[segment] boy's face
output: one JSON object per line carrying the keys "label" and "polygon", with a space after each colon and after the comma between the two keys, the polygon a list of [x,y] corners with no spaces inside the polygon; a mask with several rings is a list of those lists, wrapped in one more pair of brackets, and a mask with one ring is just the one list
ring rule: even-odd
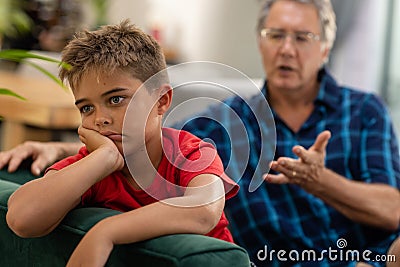
{"label": "boy's face", "polygon": [[[84,76],[73,92],[75,97],[75,103],[81,114],[82,122],[83,127],[93,130],[110,139],[115,143],[119,151],[122,153],[122,132],[125,115],[127,108],[130,103],[132,98],[137,91],[140,91],[140,98],[151,98],[145,89],[138,90],[142,83],[141,81],[130,76],[126,73],[121,71],[109,75],[105,74],[101,75],[91,72]],[[143,145],[152,139],[147,133],[160,133],[160,123],[161,119],[158,113],[153,110],[157,108],[155,104],[150,114],[139,114],[144,113],[139,110],[130,108],[130,112],[135,112],[135,117],[139,118],[140,123],[132,129],[139,132],[146,132],[145,142],[141,141]],[[143,100],[144,104],[149,100]]]}

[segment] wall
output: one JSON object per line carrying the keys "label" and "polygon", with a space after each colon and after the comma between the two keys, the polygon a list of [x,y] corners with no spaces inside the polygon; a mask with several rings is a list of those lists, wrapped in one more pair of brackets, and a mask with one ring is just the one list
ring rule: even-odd
{"label": "wall", "polygon": [[125,18],[129,18],[140,27],[149,31],[153,25],[158,24],[162,30],[165,45],[178,51],[180,60],[185,61],[209,60],[226,64],[238,69],[253,78],[263,77],[261,61],[259,57],[256,42],[255,26],[258,9],[258,0],[167,0],[110,0],[109,23],[115,23]]}
{"label": "wall", "polygon": [[[255,24],[260,0],[117,0],[109,1],[109,11],[108,22],[116,23],[125,18],[129,18],[139,26],[149,32],[155,24],[161,29],[163,46],[177,50],[181,61],[209,60],[226,64],[238,69],[252,78],[264,78],[256,41]],[[381,90],[384,61],[385,26],[389,1],[365,0],[332,0],[335,8],[339,11],[338,17],[339,33],[329,65],[334,76],[343,84],[380,94]]]}
{"label": "wall", "polygon": [[364,0],[349,0],[355,3],[353,14],[348,14],[346,25],[340,23],[340,14],[338,14],[338,26],[351,28],[342,36],[343,40],[338,39],[335,47],[336,51],[330,60],[332,72],[341,83],[361,89],[377,93],[381,93],[382,73],[384,65],[384,49],[386,20],[387,14],[387,5],[388,1]]}
{"label": "wall", "polygon": [[400,77],[400,34],[399,30],[400,24],[400,1],[394,0],[394,11],[393,18],[394,20],[392,25],[393,27],[392,32],[391,47],[389,60],[389,66],[387,78],[388,80],[388,100],[397,131],[400,134]]}

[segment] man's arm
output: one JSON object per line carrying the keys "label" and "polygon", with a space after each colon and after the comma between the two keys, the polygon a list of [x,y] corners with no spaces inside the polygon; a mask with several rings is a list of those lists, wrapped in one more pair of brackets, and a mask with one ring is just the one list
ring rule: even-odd
{"label": "man's arm", "polygon": [[178,197],[160,201],[129,212],[106,218],[98,223],[86,234],[73,253],[69,261],[67,266],[82,266],[80,265],[100,266],[104,265],[114,245],[131,243],[169,234],[185,233],[206,234],[214,228],[220,219],[223,211],[225,201],[224,196],[224,188],[221,179],[215,175],[207,174],[202,174],[194,178],[189,184],[183,197]]}
{"label": "man's arm", "polygon": [[79,149],[83,144],[78,142],[74,143],[52,142],[47,142],[27,141],[22,144],[17,146],[11,150],[0,152],[0,169],[1,169],[8,165],[8,172],[15,172],[20,165],[22,161],[30,157],[33,159],[31,167],[31,172],[35,175],[39,175],[43,172],[46,167],[50,165],[56,161],[71,155],[77,154]]}
{"label": "man's arm", "polygon": [[400,194],[398,189],[386,184],[368,183],[350,180],[328,169],[324,166],[325,152],[326,146],[330,137],[330,133],[326,131],[318,136],[314,145],[307,150],[300,146],[294,146],[293,151],[299,158],[295,159],[284,157],[280,158],[271,164],[271,168],[281,173],[277,175],[273,175],[269,174],[265,176],[266,181],[279,184],[288,183],[293,183],[298,185],[308,192],[323,200],[343,214],[351,220],[388,230],[398,230],[400,219]]}
{"label": "man's arm", "polygon": [[398,229],[400,221],[400,193],[398,189],[386,184],[370,183],[355,181],[347,179],[328,169],[325,169],[321,175],[325,181],[321,187],[321,191],[314,194],[323,200],[350,219],[362,223],[388,230],[393,231]]}

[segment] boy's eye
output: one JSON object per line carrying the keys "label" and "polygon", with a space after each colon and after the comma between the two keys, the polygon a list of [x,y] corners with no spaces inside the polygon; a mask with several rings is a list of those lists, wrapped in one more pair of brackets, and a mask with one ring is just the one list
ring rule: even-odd
{"label": "boy's eye", "polygon": [[125,98],[121,96],[114,96],[110,98],[110,103],[113,104],[118,104]]}
{"label": "boy's eye", "polygon": [[92,106],[86,105],[82,107],[81,106],[80,111],[81,113],[85,113],[89,112],[94,108]]}

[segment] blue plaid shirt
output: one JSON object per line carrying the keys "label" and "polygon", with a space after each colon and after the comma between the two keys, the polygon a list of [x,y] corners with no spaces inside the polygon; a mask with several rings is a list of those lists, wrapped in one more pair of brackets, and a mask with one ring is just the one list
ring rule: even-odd
{"label": "blue plaid shirt", "polygon": [[[268,171],[268,164],[272,158],[276,159],[282,156],[296,157],[292,152],[292,147],[298,144],[307,148],[313,144],[318,134],[326,129],[331,130],[332,136],[327,147],[326,167],[349,179],[369,183],[384,183],[399,188],[400,177],[398,144],[389,115],[381,101],[375,95],[338,86],[334,79],[323,69],[319,74],[320,86],[319,94],[314,102],[315,107],[311,115],[298,132],[292,132],[272,109],[273,119],[265,115],[262,122],[254,115],[254,111],[267,114],[269,110],[266,104],[267,94],[267,83],[263,86],[262,94],[253,97],[247,103],[238,97],[227,99],[224,105],[215,106],[185,124],[183,129],[187,130],[201,138],[209,138],[213,140],[223,161],[228,175],[237,180],[241,187],[237,196],[227,201],[226,212],[235,241],[248,250],[253,266],[355,266],[355,261],[350,256],[344,257],[347,250],[357,250],[361,261],[362,253],[367,249],[373,252],[367,256],[372,260],[370,263],[376,266],[384,266],[384,262],[373,262],[376,255],[385,255],[390,244],[398,233],[387,232],[353,222],[327,204],[295,185],[278,185],[263,183],[253,193],[248,190],[250,182],[253,177],[261,179],[262,174]],[[299,262],[295,252],[288,256],[292,249],[300,253],[311,249],[316,252],[317,261]],[[248,142],[240,136],[244,126],[250,141],[249,153],[246,152]],[[326,254],[321,256],[321,251],[337,250],[330,255],[336,255],[336,260]],[[261,141],[269,138],[271,142],[261,146]],[[283,250],[287,253],[278,257],[278,250]],[[339,247],[339,241],[348,242]],[[235,114],[241,115],[238,120]],[[343,254],[340,258],[341,247]]]}

